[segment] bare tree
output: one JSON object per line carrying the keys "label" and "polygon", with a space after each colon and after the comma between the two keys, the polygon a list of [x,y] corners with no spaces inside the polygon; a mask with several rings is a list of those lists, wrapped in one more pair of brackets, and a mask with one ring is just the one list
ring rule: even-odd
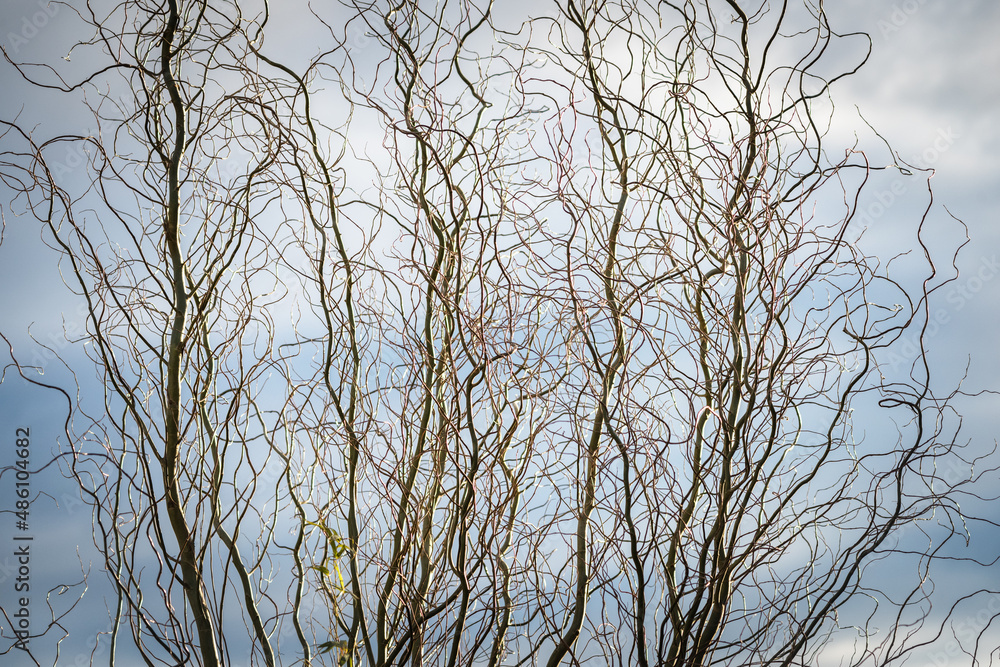
{"label": "bare tree", "polygon": [[[976,490],[982,462],[958,478],[939,474],[940,462],[964,461],[950,395],[936,396],[923,351],[904,378],[885,371],[879,360],[910,330],[923,342],[930,296],[950,279],[924,238],[925,214],[913,227],[925,274],[918,285],[896,279],[857,243],[855,211],[873,166],[855,146],[827,148],[831,87],[866,61],[867,36],[835,34],[821,5],[567,0],[533,8],[466,2],[359,2],[313,10],[307,33],[323,40],[314,56],[286,58],[267,3],[132,0],[104,8],[88,2],[77,15],[95,35],[73,49],[107,64],[71,81],[46,66],[13,65],[34,84],[86,97],[99,133],[39,140],[20,123],[6,121],[5,181],[46,230],[88,312],[87,351],[105,389],[104,408],[91,416],[75,405],[70,472],[94,507],[95,540],[117,593],[111,642],[151,664],[433,664],[799,665],[834,659],[855,665],[900,663],[941,636],[954,612],[926,584],[974,519],[960,512],[957,499]],[[46,155],[63,142],[83,142],[91,152],[88,186],[76,193],[55,179]],[[904,415],[896,438],[874,442],[855,431],[854,411]],[[859,46],[855,64],[831,75],[831,45],[841,40]],[[978,600],[991,591],[973,586],[953,599]]]}
{"label": "bare tree", "polygon": [[[103,409],[74,440],[72,473],[95,508],[95,536],[117,590],[109,660],[115,662],[117,645],[128,636],[144,660],[169,664],[221,665],[230,624],[245,625],[239,634],[250,639],[264,664],[276,664],[269,636],[280,610],[266,594],[276,526],[261,500],[258,473],[280,447],[258,396],[274,363],[274,324],[267,315],[281,288],[274,277],[274,244],[282,231],[257,222],[275,202],[267,176],[281,139],[270,136],[267,106],[256,99],[268,93],[243,77],[246,46],[237,6],[170,2],[157,6],[126,3],[109,8],[85,7],[80,16],[95,34],[73,48],[84,58],[96,53],[115,54],[112,62],[81,81],[68,82],[23,65],[21,71],[34,82],[69,92],[97,90],[102,99],[92,110],[97,136],[61,136],[38,145],[23,129],[9,124],[8,136],[20,138],[33,158],[22,194],[62,255],[74,289],[87,304],[87,352],[106,391]],[[91,183],[80,195],[58,186],[43,156],[52,145],[82,141],[91,152]],[[222,159],[243,160],[240,170],[219,173]]]}

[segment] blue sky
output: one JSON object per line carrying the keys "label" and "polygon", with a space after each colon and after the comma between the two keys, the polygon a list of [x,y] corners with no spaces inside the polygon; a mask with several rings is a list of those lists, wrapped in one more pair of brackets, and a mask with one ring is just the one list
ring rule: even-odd
{"label": "blue sky", "polygon": [[[907,162],[933,167],[934,205],[928,219],[928,242],[945,255],[963,242],[962,227],[951,215],[966,224],[970,240],[958,258],[959,276],[940,290],[930,308],[936,323],[927,340],[938,388],[952,387],[964,376],[964,390],[1000,389],[1000,356],[997,352],[1000,297],[1000,91],[1000,4],[984,0],[844,0],[826,3],[832,24],[843,32],[867,31],[874,41],[871,59],[858,74],[840,83],[832,93],[839,110],[830,136],[848,141],[854,130],[879,161],[887,155],[864,128],[855,106]],[[0,188],[5,217],[0,259],[0,330],[9,338],[21,360],[46,365],[46,380],[65,381],[67,372],[28,340],[27,331],[60,351],[76,352],[63,339],[64,328],[72,333],[82,323],[78,302],[62,284],[57,256],[43,245],[33,221],[9,216],[7,190]],[[74,500],[71,487],[52,467],[32,478],[33,491],[42,494],[32,507],[33,561],[33,611],[39,624],[46,612],[41,591],[79,581],[87,568],[99,569],[86,513]],[[927,203],[926,181],[887,173],[876,178],[860,201],[868,228],[861,243],[888,259],[912,233],[913,225]],[[66,400],[59,394],[30,386],[8,369],[0,389],[0,467],[14,462],[7,441],[16,427],[30,426],[33,452],[54,452],[66,415]],[[20,0],[9,0],[0,6],[0,42],[19,56],[60,61],[67,40],[68,9]],[[66,130],[83,131],[80,118],[68,114],[47,95],[29,91],[5,65],[0,65],[0,79],[5,93],[0,101],[0,117],[35,124],[37,137],[48,137]],[[67,665],[87,652],[87,640],[104,627],[101,576],[95,575],[84,602],[68,613],[62,659]],[[955,406],[964,417],[964,432],[976,451],[988,451],[1000,429],[1000,397],[959,397]],[[0,514],[0,595],[6,604],[12,594],[8,556],[13,517]],[[52,605],[58,610],[68,609],[83,588],[56,589]],[[68,147],[61,161],[68,183],[77,177],[80,156]],[[0,476],[2,508],[13,506],[13,476]],[[1000,545],[984,528],[977,553],[995,552]],[[981,607],[963,611],[974,624]],[[10,362],[5,345],[0,351],[0,364]],[[950,575],[962,578],[968,571],[958,566]],[[902,261],[900,280],[912,279]],[[959,659],[942,648],[949,664]],[[1000,481],[986,487],[1000,493]],[[80,375],[83,386],[92,378]],[[947,276],[948,263],[939,266]]]}

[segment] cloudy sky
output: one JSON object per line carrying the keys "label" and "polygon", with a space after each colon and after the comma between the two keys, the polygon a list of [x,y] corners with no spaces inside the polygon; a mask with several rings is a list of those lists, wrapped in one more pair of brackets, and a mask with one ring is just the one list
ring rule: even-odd
{"label": "cloudy sky", "polygon": [[[964,390],[1000,389],[1000,334],[1000,74],[1000,3],[984,0],[834,0],[825,4],[833,25],[842,32],[865,31],[872,35],[873,53],[865,68],[833,89],[833,96],[840,109],[833,135],[847,139],[854,130],[870,140],[854,107],[886,138],[904,161],[933,168],[934,205],[928,219],[928,237],[939,250],[956,247],[963,241],[963,222],[971,239],[959,255],[957,280],[940,290],[931,308],[938,321],[928,342],[939,388],[952,387],[965,375]],[[28,331],[58,350],[65,347],[61,327],[80,321],[76,302],[62,284],[55,255],[43,245],[33,221],[9,216],[9,191],[0,186],[0,202],[4,207],[4,233],[0,251],[0,328],[24,360],[49,360],[47,355],[29,344]],[[32,510],[35,553],[32,578],[39,591],[80,579],[94,558],[86,512],[75,503],[71,489],[52,468],[33,479],[34,490],[46,494]],[[7,370],[0,391],[0,466],[13,464],[11,440],[17,427],[30,427],[34,452],[52,450],[66,415],[66,401],[59,394],[32,387]],[[928,199],[924,181],[888,175],[878,179],[862,200],[862,215],[869,223],[865,238],[888,254],[895,250],[895,241],[909,233]],[[68,10],[34,1],[8,0],[0,4],[0,39],[8,51],[54,62],[64,56],[52,46],[65,44]],[[45,95],[29,92],[7,66],[0,66],[0,118],[36,125],[36,137],[47,137],[67,129],[82,130]],[[959,397],[955,406],[964,416],[965,436],[980,450],[989,449],[1000,430],[1000,396]],[[102,604],[88,597],[86,604],[69,613],[64,624],[70,635],[64,645],[64,659],[80,654],[97,628],[86,609]],[[13,595],[11,557],[14,516],[0,514],[0,596],[6,608]],[[13,506],[13,476],[0,476],[0,496],[4,510]],[[80,595],[80,588],[55,591],[53,606],[61,611]],[[39,616],[46,610],[39,594],[35,594],[33,613]],[[983,553],[1000,548],[1000,543],[979,541]],[[79,159],[68,151],[63,161],[70,171]],[[10,363],[3,345],[0,364]],[[52,367],[50,378],[61,372]]]}

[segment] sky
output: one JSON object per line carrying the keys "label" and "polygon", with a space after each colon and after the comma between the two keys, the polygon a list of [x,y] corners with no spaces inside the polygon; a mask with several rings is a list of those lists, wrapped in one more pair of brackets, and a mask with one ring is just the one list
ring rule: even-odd
{"label": "sky", "polygon": [[[939,290],[930,307],[935,323],[927,338],[937,386],[943,390],[960,382],[967,393],[1000,389],[1000,356],[997,352],[1000,300],[1000,75],[1000,4],[986,0],[840,0],[825,3],[833,26],[843,32],[864,31],[872,35],[872,57],[859,73],[839,83],[832,93],[839,110],[832,134],[848,140],[856,129],[869,142],[856,108],[906,162],[931,168],[934,203],[928,218],[928,243],[945,256],[962,244],[966,227],[969,239],[957,259],[958,276],[948,276],[948,262],[939,266],[942,275],[956,279]],[[10,192],[0,186],[5,218],[0,254],[0,328],[22,358],[45,365],[53,378],[65,372],[52,364],[50,355],[28,344],[27,330],[57,350],[66,349],[63,326],[72,332],[81,320],[76,301],[61,283],[58,262],[29,220],[11,217],[6,207]],[[32,591],[46,591],[63,583],[82,581],[84,571],[96,569],[87,514],[53,466],[31,478],[34,492],[43,494],[32,508]],[[67,412],[64,396],[29,385],[8,369],[0,386],[0,467],[15,464],[11,442],[18,428],[29,428],[34,465],[55,449]],[[860,203],[867,229],[863,242],[889,260],[927,203],[926,182],[887,173],[877,178]],[[54,45],[65,44],[68,9],[43,1],[8,0],[0,4],[0,43],[21,55],[58,60]],[[35,122],[36,137],[52,136],[81,121],[65,114],[45,95],[29,92],[7,65],[0,65],[0,118]],[[60,664],[70,664],[83,655],[94,632],[94,594],[71,610],[83,587],[54,588],[51,605],[59,611],[70,609],[63,624],[67,634]],[[964,435],[979,452],[991,448],[1000,429],[1000,396],[987,394],[957,398],[954,405],[964,418]],[[6,609],[13,597],[15,517],[4,513],[0,517],[0,596]],[[14,474],[0,475],[0,510],[14,507]],[[927,664],[969,664],[946,646],[929,658]],[[995,532],[986,532],[978,547],[984,553],[1000,549]],[[33,593],[32,612],[40,621],[45,609],[42,593]],[[80,157],[68,150],[62,162],[71,178]],[[982,615],[982,607],[963,610],[973,626]],[[0,346],[0,365],[10,359],[5,344]],[[954,577],[966,576],[963,568],[955,568]],[[903,262],[901,279],[910,279]],[[998,492],[1000,481],[989,480]]]}

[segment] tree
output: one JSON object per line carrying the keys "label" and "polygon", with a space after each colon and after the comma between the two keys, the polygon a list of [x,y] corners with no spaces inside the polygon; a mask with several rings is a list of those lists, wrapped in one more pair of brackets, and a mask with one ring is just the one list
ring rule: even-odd
{"label": "tree", "polygon": [[[888,376],[880,361],[907,332],[925,330],[930,295],[945,282],[922,233],[927,213],[914,227],[927,278],[914,289],[861,250],[852,223],[872,165],[856,147],[827,148],[831,85],[864,64],[868,38],[834,33],[821,5],[565,1],[532,9],[471,2],[357,2],[313,11],[306,35],[321,34],[318,54],[282,57],[281,14],[262,4],[198,0],[83,4],[77,16],[94,34],[71,51],[94,68],[83,76],[9,60],[28,81],[89,103],[98,132],[40,139],[20,121],[6,121],[4,176],[19,205],[41,222],[87,312],[86,351],[106,391],[96,412],[75,401],[69,471],[94,509],[95,539],[114,589],[112,649],[154,664],[408,664],[817,664],[852,642],[851,665],[900,663],[949,626],[926,582],[970,520],[956,505],[981,474],[943,477],[938,463],[963,459],[947,396],[935,396],[923,345],[907,377]],[[87,186],[60,185],[47,156],[66,141],[88,147]],[[874,442],[854,434],[853,409],[903,414],[897,439]],[[840,39],[860,47],[855,65],[831,75],[829,51]],[[883,581],[878,568],[889,560],[911,578]],[[914,549],[915,530],[932,541]]]}

